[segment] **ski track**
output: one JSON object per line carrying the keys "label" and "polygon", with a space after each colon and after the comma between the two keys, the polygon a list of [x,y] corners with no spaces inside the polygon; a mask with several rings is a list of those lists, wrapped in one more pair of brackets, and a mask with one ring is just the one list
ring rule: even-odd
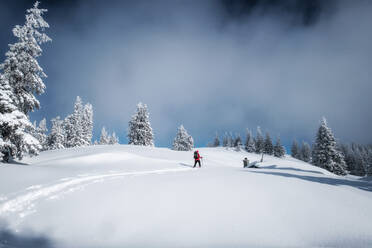
{"label": "ski track", "polygon": [[37,185],[31,186],[25,189],[26,193],[21,194],[10,200],[5,197],[1,197],[7,202],[0,203],[0,217],[12,213],[17,213],[21,219],[37,210],[34,210],[36,202],[43,199],[58,199],[58,195],[73,192],[80,189],[89,184],[104,182],[105,180],[116,179],[128,176],[137,176],[155,174],[161,174],[179,172],[192,171],[192,168],[178,168],[176,169],[167,169],[144,171],[127,172],[93,175],[80,175],[77,177],[61,178],[58,183],[48,186]]}

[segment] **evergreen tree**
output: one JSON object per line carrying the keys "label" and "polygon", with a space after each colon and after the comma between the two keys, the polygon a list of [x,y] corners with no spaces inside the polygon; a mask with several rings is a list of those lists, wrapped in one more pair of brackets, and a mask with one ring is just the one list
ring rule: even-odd
{"label": "evergreen tree", "polygon": [[51,122],[52,122],[52,126],[51,131],[47,138],[47,149],[53,150],[58,149],[63,149],[64,147],[65,138],[64,135],[63,122],[58,115],[57,117],[52,119]]}
{"label": "evergreen tree", "polygon": [[194,143],[193,139],[187,132],[185,128],[184,128],[182,124],[178,129],[176,136],[173,143],[173,150],[180,151],[191,151],[193,148]]}
{"label": "evergreen tree", "polygon": [[229,143],[228,139],[228,135],[226,131],[223,138],[223,147],[228,147],[228,141]]}
{"label": "evergreen tree", "polygon": [[336,145],[336,141],[333,134],[331,130],[327,125],[326,119],[323,118],[320,126],[317,133],[313,151],[312,161],[314,165],[318,166],[338,175],[346,175],[346,165],[343,157],[341,153],[337,149]]}
{"label": "evergreen tree", "polygon": [[263,138],[261,129],[258,125],[257,130],[255,141],[255,152],[259,154],[264,152],[264,138]]}
{"label": "evergreen tree", "polygon": [[35,129],[35,136],[34,136],[39,142],[42,148],[42,150],[47,150],[48,145],[47,142],[47,132],[48,130],[46,124],[46,119],[44,118],[39,122],[39,126]]}
{"label": "evergreen tree", "polygon": [[90,145],[91,143],[93,127],[93,112],[92,105],[88,103],[84,107],[81,98],[77,96],[74,106],[74,112],[66,117],[63,123],[63,127],[65,135],[65,139],[64,144],[65,147],[77,147]]}
{"label": "evergreen tree", "polygon": [[62,127],[64,131],[64,140],[63,144],[65,148],[74,147],[73,138],[74,140],[75,130],[74,124],[73,118],[74,118],[72,114],[68,115],[62,122]]}
{"label": "evergreen tree", "polygon": [[242,140],[240,134],[236,134],[234,141],[234,146],[236,150],[236,151],[240,151],[242,147]]}
{"label": "evergreen tree", "polygon": [[216,131],[216,135],[213,142],[213,146],[215,147],[219,147],[220,145],[220,140],[218,136],[218,134]]}
{"label": "evergreen tree", "polygon": [[266,132],[266,137],[264,143],[264,153],[269,155],[273,155],[273,145],[272,140],[268,132]]}
{"label": "evergreen tree", "polygon": [[273,152],[274,156],[280,158],[284,157],[285,153],[285,149],[283,145],[282,147],[281,141],[279,135],[276,140],[276,143],[274,147],[273,148]]}
{"label": "evergreen tree", "polygon": [[102,145],[108,145],[110,142],[110,138],[104,126],[101,131],[101,134],[99,144]]}
{"label": "evergreen tree", "polygon": [[306,162],[310,162],[311,160],[311,148],[309,144],[305,142],[302,142],[302,145],[300,150],[299,157],[302,161]]}
{"label": "evergreen tree", "polygon": [[84,109],[83,104],[81,99],[78,95],[74,106],[74,111],[72,115],[73,135],[71,142],[72,147],[78,147],[82,146],[89,145],[89,141],[87,141],[87,139],[84,134],[83,119],[83,115]]}
{"label": "evergreen tree", "polygon": [[84,145],[88,145],[92,144],[93,128],[93,108],[91,104],[87,103],[84,107],[83,111],[82,120],[82,136],[84,140]]}
{"label": "evergreen tree", "polygon": [[296,140],[293,140],[293,142],[291,148],[291,155],[294,159],[295,158],[299,159],[300,155],[300,151],[299,146]]}
{"label": "evergreen tree", "polygon": [[137,106],[137,110],[135,114],[133,115],[131,120],[129,121],[128,136],[129,144],[133,145],[150,146],[154,146],[154,137],[152,129],[149,120],[149,115],[146,104],[139,103]]}
{"label": "evergreen tree", "polygon": [[22,159],[25,153],[32,155],[37,155],[41,147],[38,141],[33,136],[26,132],[26,129],[29,129],[33,128],[27,116],[23,112],[19,111],[14,101],[14,93],[6,78],[0,73],[0,150],[2,158],[5,162],[9,162],[9,160],[15,158]]}
{"label": "evergreen tree", "polygon": [[343,154],[344,158],[347,168],[347,170],[350,174],[358,176],[364,176],[367,174],[368,166],[368,155],[367,157],[368,151],[368,147],[364,147],[361,145],[357,145],[359,144],[352,143],[350,147],[350,145],[342,144],[338,147],[341,153]]}
{"label": "evergreen tree", "polygon": [[228,141],[227,146],[230,147],[234,147],[234,140],[233,136],[231,132],[229,132],[228,135]]}
{"label": "evergreen tree", "polygon": [[113,132],[113,133],[109,138],[109,143],[110,145],[114,145],[119,144],[119,141],[118,137],[117,137],[115,132]]}
{"label": "evergreen tree", "polygon": [[17,42],[9,45],[9,50],[6,54],[6,58],[3,64],[0,65],[0,69],[3,69],[4,73],[4,77],[9,83],[14,93],[13,97],[14,103],[19,111],[23,112],[27,116],[30,111],[39,108],[40,105],[34,94],[38,95],[44,93],[45,86],[42,80],[46,75],[43,71],[38,62],[37,59],[43,53],[40,45],[51,40],[43,31],[50,26],[48,24],[42,17],[47,10],[45,9],[39,9],[39,2],[36,2],[32,8],[27,10],[26,19],[25,24],[21,26],[17,25],[13,30],[13,34],[17,38]]}
{"label": "evergreen tree", "polygon": [[246,139],[245,144],[245,149],[246,151],[251,153],[255,152],[255,145],[253,137],[251,131],[247,129]]}

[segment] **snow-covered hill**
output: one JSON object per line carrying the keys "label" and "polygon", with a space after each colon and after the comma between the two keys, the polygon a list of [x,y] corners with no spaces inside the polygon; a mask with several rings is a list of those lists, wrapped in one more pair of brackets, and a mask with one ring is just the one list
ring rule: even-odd
{"label": "snow-covered hill", "polygon": [[258,169],[242,169],[242,159],[247,156],[250,161],[259,161],[260,156],[243,152],[229,151],[223,148],[200,148],[200,154],[205,158],[202,169],[193,169],[192,152],[180,152],[162,148],[139,147],[124,145],[112,146],[96,146],[43,152],[40,156],[26,159],[18,164],[0,164],[0,216],[3,230],[0,234],[0,247],[9,247],[12,242],[19,245],[35,242],[41,247],[53,246],[60,247],[372,247],[372,184],[357,178],[340,177],[308,164],[288,157],[283,159],[266,156]]}

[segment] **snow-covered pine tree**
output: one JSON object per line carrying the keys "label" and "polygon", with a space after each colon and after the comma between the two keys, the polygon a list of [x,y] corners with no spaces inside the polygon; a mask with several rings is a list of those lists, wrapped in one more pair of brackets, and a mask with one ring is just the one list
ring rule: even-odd
{"label": "snow-covered pine tree", "polygon": [[223,147],[228,147],[228,135],[226,131],[223,137]]}
{"label": "snow-covered pine tree", "polygon": [[3,69],[5,79],[8,81],[14,93],[12,97],[17,108],[27,116],[30,111],[39,108],[40,105],[34,94],[40,95],[40,94],[44,93],[45,86],[42,80],[46,75],[43,71],[38,62],[37,59],[43,53],[40,45],[52,40],[44,33],[45,28],[49,27],[48,23],[42,17],[47,10],[45,9],[39,9],[39,2],[36,2],[32,8],[27,10],[26,19],[25,24],[21,26],[17,25],[13,30],[13,34],[17,38],[17,42],[9,45],[9,50],[6,54],[6,58],[3,64],[0,65],[0,69]]}
{"label": "snow-covered pine tree", "polygon": [[73,123],[73,115],[71,114],[67,116],[66,117],[62,123],[62,127],[64,131],[64,140],[63,144],[65,148],[73,147],[73,138],[75,134],[75,129]]}
{"label": "snow-covered pine tree", "polygon": [[119,144],[119,140],[115,132],[113,132],[113,133],[109,138],[109,143],[110,145],[114,145]]}
{"label": "snow-covered pine tree", "polygon": [[58,149],[62,149],[64,148],[65,136],[64,138],[63,119],[62,121],[58,115],[57,117],[52,119],[51,122],[52,122],[52,126],[51,131],[47,138],[47,149],[53,150]]}
{"label": "snow-covered pine tree", "polygon": [[310,162],[311,160],[311,149],[310,145],[306,142],[302,142],[301,148],[299,154],[299,159],[300,159],[305,162]]}
{"label": "snow-covered pine tree", "polygon": [[230,147],[234,147],[234,139],[231,131],[230,133],[229,131],[228,136],[228,145],[226,146]]}
{"label": "snow-covered pine tree", "polygon": [[367,174],[368,168],[368,163],[367,165],[368,160],[365,155],[367,154],[362,150],[369,149],[367,148],[363,148],[363,146],[353,143],[352,142],[351,147],[347,146],[343,149],[344,146],[341,146],[341,151],[342,151],[345,158],[345,162],[347,165],[347,170],[351,173],[349,174],[360,176],[364,176]]}
{"label": "snow-covered pine tree", "polygon": [[85,141],[85,145],[90,145],[92,144],[93,128],[93,108],[91,104],[87,103],[84,107],[83,111],[82,122],[82,126],[83,138]]}
{"label": "snow-covered pine tree", "polygon": [[273,148],[273,152],[274,156],[280,158],[284,157],[285,153],[285,149],[283,145],[282,146],[281,142],[279,135],[276,140],[276,143]]}
{"label": "snow-covered pine tree", "polygon": [[251,153],[255,152],[255,146],[253,137],[251,131],[247,129],[245,144],[245,149],[246,151]]}
{"label": "snow-covered pine tree", "polygon": [[291,150],[291,155],[294,159],[295,158],[299,159],[300,157],[300,149],[298,143],[296,139],[294,139],[292,143]]}
{"label": "snow-covered pine tree", "polygon": [[325,169],[329,171],[338,175],[346,175],[346,165],[343,157],[340,151],[338,151],[336,145],[336,141],[333,134],[331,130],[327,125],[327,120],[323,117],[319,128],[317,133],[312,155],[312,163],[317,166]]}
{"label": "snow-covered pine tree", "polygon": [[110,138],[104,126],[101,131],[101,134],[99,144],[102,145],[108,145],[110,142]]}
{"label": "snow-covered pine tree", "polygon": [[178,151],[190,151],[193,149],[194,143],[192,136],[188,134],[186,130],[182,124],[178,129],[177,132],[176,136],[174,140],[172,149]]}
{"label": "snow-covered pine tree", "polygon": [[72,115],[72,124],[74,128],[73,129],[73,135],[71,143],[72,147],[77,147],[89,145],[89,143],[84,135],[83,119],[84,109],[83,104],[81,99],[78,95],[77,97],[74,106],[74,111]]}
{"label": "snow-covered pine tree", "polygon": [[14,93],[6,78],[0,73],[0,152],[4,161],[7,162],[11,159],[15,158],[22,159],[25,152],[31,155],[37,155],[41,147],[38,141],[33,136],[26,132],[26,129],[30,129],[33,128],[31,123],[28,118],[23,112],[19,111],[14,101]]}
{"label": "snow-covered pine tree", "polygon": [[264,138],[263,138],[261,129],[258,125],[257,130],[255,141],[255,152],[259,154],[264,152]]}
{"label": "snow-covered pine tree", "polygon": [[240,151],[242,147],[242,141],[241,137],[239,133],[238,132],[235,136],[235,138],[233,142],[233,146],[234,146],[236,151]]}
{"label": "snow-covered pine tree", "polygon": [[213,142],[213,147],[219,147],[220,145],[220,141],[217,131]]}
{"label": "snow-covered pine tree", "polygon": [[35,136],[34,136],[39,142],[42,148],[41,150],[47,150],[48,145],[47,144],[47,131],[48,131],[46,123],[46,119],[44,117],[39,123],[38,127],[36,127],[35,131]]}
{"label": "snow-covered pine tree", "polygon": [[266,131],[266,135],[264,143],[264,153],[269,155],[273,155],[273,145],[272,140],[269,133],[267,132]]}
{"label": "snow-covered pine tree", "polygon": [[152,129],[149,120],[149,114],[147,109],[147,105],[140,102],[137,106],[137,110],[135,114],[134,114],[129,122],[128,132],[128,136],[129,144],[133,145],[150,146],[154,146],[154,137]]}

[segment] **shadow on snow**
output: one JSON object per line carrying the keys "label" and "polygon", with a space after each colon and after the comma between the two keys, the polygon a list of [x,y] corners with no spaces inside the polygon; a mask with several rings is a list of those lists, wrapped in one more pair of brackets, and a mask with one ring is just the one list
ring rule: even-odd
{"label": "shadow on snow", "polygon": [[13,232],[7,229],[3,229],[1,230],[0,231],[0,247],[3,248],[50,248],[55,247],[49,239],[39,235],[27,234],[21,234],[17,232]]}
{"label": "shadow on snow", "polygon": [[323,174],[323,173],[318,171],[312,170],[305,170],[296,168],[288,167],[278,167],[275,165],[272,165],[268,166],[261,166],[258,168],[263,169],[270,169],[287,170],[301,172],[305,172],[319,174]]}
{"label": "shadow on snow", "polygon": [[[325,177],[311,176],[292,174],[283,172],[267,171],[248,171],[248,172],[260,174],[264,174],[278,176],[291,178],[295,178],[308,181],[336,186],[344,186],[342,185],[354,187],[359,189],[367,191],[372,192],[372,184],[368,182],[362,181],[357,181],[339,178]],[[295,169],[291,168],[292,170],[307,171],[305,170]],[[276,169],[280,170],[283,168],[277,168]],[[260,167],[264,169],[268,167]],[[273,168],[268,168],[271,169]],[[285,167],[284,170],[286,169]]]}

